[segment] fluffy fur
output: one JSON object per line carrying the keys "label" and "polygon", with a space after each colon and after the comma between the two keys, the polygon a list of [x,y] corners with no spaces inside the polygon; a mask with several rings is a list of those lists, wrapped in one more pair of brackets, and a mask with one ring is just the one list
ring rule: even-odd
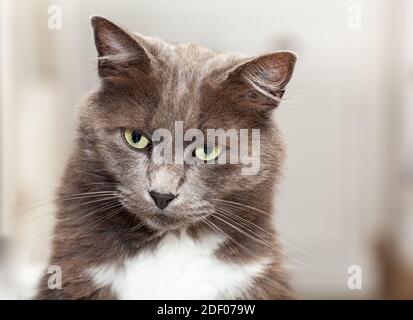
{"label": "fluffy fur", "polygon": [[[72,154],[58,192],[58,210],[51,264],[61,266],[63,283],[61,290],[48,290],[47,285],[48,274],[41,282],[38,298],[48,299],[163,298],[237,298],[284,299],[291,296],[282,264],[282,258],[272,220],[273,194],[279,177],[284,150],[279,131],[271,116],[278,104],[291,77],[296,58],[291,52],[279,52],[251,58],[235,54],[218,53],[194,44],[170,44],[159,39],[129,33],[101,17],[93,17],[92,23],[98,55],[98,71],[102,83],[81,108],[77,136]],[[175,121],[183,121],[185,129],[260,129],[261,150],[259,173],[251,176],[241,174],[242,164],[190,165],[184,164],[158,165],[151,161],[151,152],[130,150],[122,138],[121,128],[139,129],[149,137],[156,128],[164,128],[174,132]],[[149,195],[151,190],[178,195],[162,212],[157,208]]]}
{"label": "fluffy fur", "polygon": [[92,278],[97,287],[110,286],[119,299],[200,299],[223,298],[238,298],[240,293],[248,290],[253,284],[253,280],[261,275],[266,268],[269,260],[264,258],[245,264],[233,263],[222,261],[215,256],[215,252],[225,240],[222,236],[208,234],[196,240],[184,234],[179,236],[173,235],[168,235],[160,242],[155,250],[144,250],[138,255],[124,261],[120,265],[114,264],[102,265],[89,269],[88,273]]}

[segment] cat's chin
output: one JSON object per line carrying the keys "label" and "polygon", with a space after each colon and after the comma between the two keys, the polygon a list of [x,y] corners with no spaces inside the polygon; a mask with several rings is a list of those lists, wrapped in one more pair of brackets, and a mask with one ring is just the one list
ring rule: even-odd
{"label": "cat's chin", "polygon": [[177,230],[190,227],[190,226],[195,224],[201,221],[203,219],[200,217],[190,217],[190,218],[179,215],[169,214],[157,213],[149,218],[145,218],[145,224],[151,228],[156,230],[163,231],[170,231]]}

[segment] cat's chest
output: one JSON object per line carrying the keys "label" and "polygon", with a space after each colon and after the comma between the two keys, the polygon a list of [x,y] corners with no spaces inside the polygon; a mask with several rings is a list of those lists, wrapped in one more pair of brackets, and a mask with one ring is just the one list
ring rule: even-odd
{"label": "cat's chest", "polygon": [[205,299],[234,298],[238,297],[253,284],[254,279],[262,273],[267,265],[266,261],[258,261],[247,264],[237,264],[223,261],[217,258],[214,253],[222,239],[211,237],[206,238],[201,241],[195,241],[186,236],[168,236],[159,245],[156,250],[147,250],[134,257],[124,261],[122,267],[109,264],[96,267],[87,271],[97,286],[109,286],[119,299]]}

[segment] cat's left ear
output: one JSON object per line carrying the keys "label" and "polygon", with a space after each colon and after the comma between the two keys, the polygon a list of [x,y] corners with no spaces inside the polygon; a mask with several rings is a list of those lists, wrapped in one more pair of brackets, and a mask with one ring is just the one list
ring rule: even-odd
{"label": "cat's left ear", "polygon": [[91,16],[91,25],[94,33],[95,43],[98,55],[98,70],[101,78],[107,78],[119,76],[123,76],[133,68],[136,71],[148,73],[150,68],[150,60],[149,55],[143,46],[134,39],[132,35],[108,20],[99,16]]}
{"label": "cat's left ear", "polygon": [[278,106],[283,95],[286,87],[292,76],[297,57],[294,53],[286,51],[281,51],[250,59],[236,66],[229,72],[226,83],[232,94],[232,99],[251,105],[251,102],[259,108],[268,109],[273,109]]}

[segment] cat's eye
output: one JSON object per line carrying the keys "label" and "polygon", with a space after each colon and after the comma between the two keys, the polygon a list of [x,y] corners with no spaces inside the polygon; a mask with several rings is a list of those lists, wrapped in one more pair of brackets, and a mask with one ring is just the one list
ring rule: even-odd
{"label": "cat's eye", "polygon": [[123,131],[123,135],[125,140],[132,148],[139,149],[143,149],[147,148],[150,144],[150,142],[148,138],[139,131],[134,129],[124,129]]}
{"label": "cat's eye", "polygon": [[201,160],[205,161],[209,161],[214,159],[218,157],[221,152],[221,148],[218,146],[205,145],[203,146],[197,147],[194,152],[195,156]]}

